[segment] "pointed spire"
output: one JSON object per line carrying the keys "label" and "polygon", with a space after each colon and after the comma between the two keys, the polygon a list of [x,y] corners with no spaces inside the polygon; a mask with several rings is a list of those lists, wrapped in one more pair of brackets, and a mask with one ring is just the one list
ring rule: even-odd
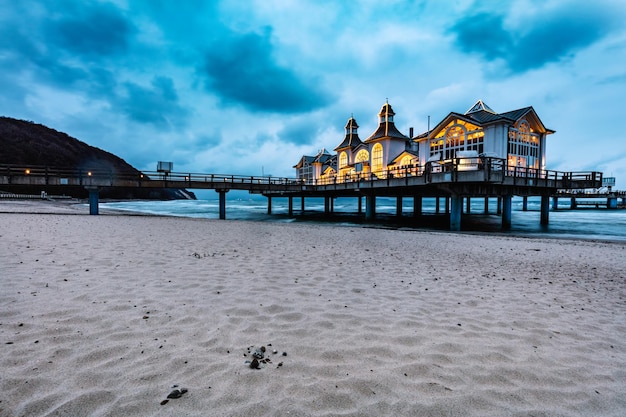
{"label": "pointed spire", "polygon": [[486,111],[493,114],[498,114],[493,110],[481,100],[478,100],[472,107],[465,112],[465,115],[481,111]]}

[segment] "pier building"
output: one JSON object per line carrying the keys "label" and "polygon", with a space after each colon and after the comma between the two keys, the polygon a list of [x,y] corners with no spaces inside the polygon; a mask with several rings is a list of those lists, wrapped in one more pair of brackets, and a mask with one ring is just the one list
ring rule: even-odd
{"label": "pier building", "polygon": [[505,159],[507,170],[540,171],[546,169],[546,137],[556,131],[545,127],[532,106],[498,114],[482,101],[479,100],[464,113],[451,112],[430,130],[414,136],[411,128],[408,136],[398,130],[394,120],[396,114],[387,101],[378,114],[378,128],[363,141],[359,137],[357,121],[351,116],[345,127],[345,137],[334,150],[337,154],[331,155],[324,149],[314,156],[303,156],[295,166],[297,178],[312,184],[320,184],[356,180],[373,175],[378,178],[408,174],[419,175],[428,167],[434,172],[441,172],[457,158],[464,158],[462,169],[469,170],[478,168],[481,156]]}

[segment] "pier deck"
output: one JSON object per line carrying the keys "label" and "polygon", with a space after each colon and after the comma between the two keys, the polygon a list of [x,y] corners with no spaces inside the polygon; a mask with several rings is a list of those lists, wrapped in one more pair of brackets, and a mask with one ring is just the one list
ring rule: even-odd
{"label": "pier deck", "polygon": [[92,170],[71,170],[49,167],[28,167],[9,165],[0,165],[0,190],[9,192],[61,194],[87,189],[90,197],[90,214],[98,214],[98,191],[104,188],[167,188],[212,189],[218,192],[220,201],[220,218],[224,219],[226,212],[226,193],[230,190],[243,190],[268,197],[268,212],[271,212],[271,200],[278,197],[289,198],[290,214],[292,210],[292,198],[325,197],[327,210],[332,210],[332,199],[338,197],[366,197],[366,217],[371,218],[375,216],[376,196],[397,197],[401,203],[402,197],[414,197],[416,212],[423,197],[445,197],[450,199],[450,229],[460,231],[463,198],[482,197],[497,197],[503,199],[502,224],[505,229],[510,227],[512,196],[542,196],[541,223],[548,224],[549,198],[560,190],[581,190],[600,187],[602,183],[602,172],[569,172],[508,168],[503,160],[495,158],[487,158],[478,166],[467,166],[461,157],[448,166],[430,165],[423,167],[409,167],[376,175],[370,174],[344,178],[333,177],[312,183],[302,179],[261,176],[224,175],[212,174],[148,172],[138,173],[117,173]]}

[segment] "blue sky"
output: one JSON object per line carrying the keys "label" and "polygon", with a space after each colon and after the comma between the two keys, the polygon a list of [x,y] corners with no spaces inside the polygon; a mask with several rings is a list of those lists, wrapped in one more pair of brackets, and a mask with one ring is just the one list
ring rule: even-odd
{"label": "blue sky", "polygon": [[344,124],[352,114],[358,121],[362,139],[377,129],[377,113],[388,98],[396,113],[396,125],[406,135],[412,126],[418,134],[440,121],[451,111],[463,113],[479,98],[499,113],[532,105],[546,126],[557,131],[547,139],[548,169],[568,171],[600,171],[617,178],[617,188],[626,189],[626,104],[626,4],[623,0],[415,1],[308,1],[99,0],[0,1],[0,114],[43,124],[120,156],[140,170],[155,170],[157,160],[173,161],[175,171],[256,175],[295,176],[293,166],[303,154],[313,155],[321,148],[333,149],[342,141]]}

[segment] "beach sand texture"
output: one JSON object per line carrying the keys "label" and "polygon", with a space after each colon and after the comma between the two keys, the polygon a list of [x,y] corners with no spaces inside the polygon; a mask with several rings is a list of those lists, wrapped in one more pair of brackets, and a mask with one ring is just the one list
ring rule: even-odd
{"label": "beach sand texture", "polygon": [[[0,416],[626,416],[626,265],[624,244],[301,224],[206,220],[120,215],[25,214],[0,212]],[[251,369],[245,362],[262,345],[270,361],[263,369]],[[174,383],[189,391],[161,405]]]}

